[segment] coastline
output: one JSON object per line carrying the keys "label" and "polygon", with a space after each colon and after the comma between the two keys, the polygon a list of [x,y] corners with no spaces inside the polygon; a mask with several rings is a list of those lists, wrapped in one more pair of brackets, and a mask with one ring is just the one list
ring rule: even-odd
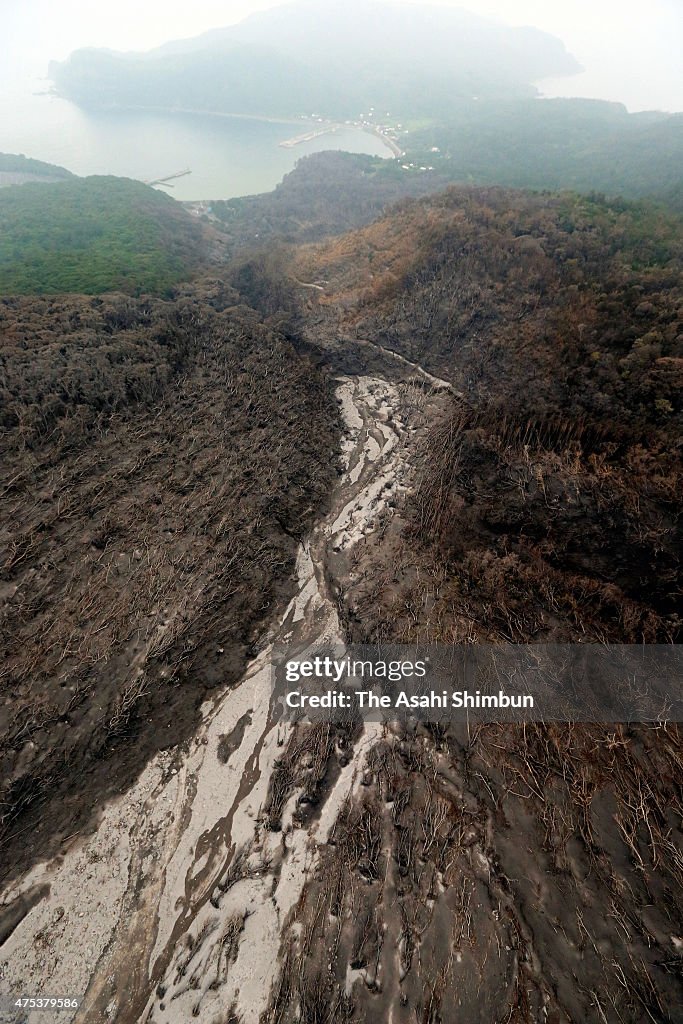
{"label": "coastline", "polygon": [[391,151],[394,157],[398,158],[404,155],[403,151],[395,140],[386,136],[376,128],[369,127],[360,129],[379,138]]}
{"label": "coastline", "polygon": [[340,130],[355,129],[374,136],[384,143],[395,157],[403,156],[402,151],[396,142],[371,125],[366,125],[356,122],[346,123],[329,121],[321,122],[310,122],[303,118],[285,117],[276,117],[267,115],[238,113],[179,107],[169,107],[149,105],[117,105],[100,108],[105,112],[132,112],[191,115],[243,120],[286,125],[294,124],[307,128],[310,124],[310,129],[297,136],[283,141],[277,144],[284,148],[291,148],[324,135]]}
{"label": "coastline", "polygon": [[292,148],[298,145],[317,138],[327,134],[333,134],[338,131],[354,129],[376,137],[390,150],[394,158],[402,156],[403,152],[394,139],[389,137],[377,128],[370,125],[353,122],[349,123],[333,122],[323,122],[310,130],[292,138],[281,141],[278,145],[284,148]]}
{"label": "coastline", "polygon": [[279,142],[278,145],[283,148],[292,148],[298,145],[335,132],[343,126],[336,123],[325,123],[316,127],[299,135]]}
{"label": "coastline", "polygon": [[300,124],[305,123],[299,118],[278,117],[255,114],[235,113],[192,108],[145,105],[110,105],[99,108],[103,113],[132,112],[170,114],[179,114],[197,116],[203,116],[255,121],[276,124]]}

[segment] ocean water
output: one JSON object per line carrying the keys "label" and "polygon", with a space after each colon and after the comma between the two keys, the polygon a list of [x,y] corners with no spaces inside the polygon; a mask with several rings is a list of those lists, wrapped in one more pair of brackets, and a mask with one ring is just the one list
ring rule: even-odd
{"label": "ocean water", "polygon": [[0,152],[17,153],[64,166],[78,175],[109,174],[151,181],[190,168],[191,174],[171,182],[164,190],[179,200],[222,199],[272,190],[301,157],[316,152],[333,149],[391,157],[390,151],[379,138],[349,126],[287,149],[278,143],[304,133],[313,126],[304,122],[284,123],[234,117],[129,111],[88,113],[68,101],[46,94],[47,83],[34,80],[19,84],[14,82],[11,90],[0,90]]}

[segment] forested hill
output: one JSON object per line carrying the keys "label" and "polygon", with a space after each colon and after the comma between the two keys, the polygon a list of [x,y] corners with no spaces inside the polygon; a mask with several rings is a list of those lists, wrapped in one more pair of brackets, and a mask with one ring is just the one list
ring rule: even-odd
{"label": "forested hill", "polygon": [[683,191],[683,114],[647,113],[629,114],[624,105],[596,100],[536,99],[454,106],[447,116],[406,135],[403,164],[433,165],[439,175],[447,174],[452,181],[550,190],[569,189],[630,197],[666,197],[667,202],[680,202]]}
{"label": "forested hill", "polygon": [[310,0],[255,14],[237,26],[164,47],[149,54],[118,54],[90,49],[77,51],[67,62],[51,64],[51,76],[62,95],[86,106],[147,105],[278,116],[295,116],[314,111],[327,117],[357,117],[371,108],[401,116],[431,117],[461,97],[533,95],[533,82],[544,76],[575,72],[579,67],[558,39],[531,28],[511,28],[462,11],[435,6],[417,7],[360,0],[324,4]]}
{"label": "forested hill", "polygon": [[[646,205],[569,195],[536,195],[508,190],[453,188],[438,196],[404,202],[367,228],[304,249],[290,271],[298,280],[322,282],[322,291],[302,293],[305,332],[313,344],[335,351],[342,338],[347,362],[388,350],[452,383],[459,395],[445,422],[435,424],[419,462],[419,489],[409,503],[416,537],[423,553],[406,554],[406,592],[396,589],[396,607],[373,607],[357,619],[365,640],[397,617],[420,636],[451,641],[469,638],[519,640],[608,638],[618,642],[669,642],[681,629],[677,615],[680,547],[681,435],[683,428],[682,222]],[[429,608],[421,593],[407,593],[432,559],[444,578],[443,601],[409,626],[403,608]]]}
{"label": "forested hill", "polygon": [[56,181],[73,177],[72,173],[65,168],[21,155],[0,153],[0,187],[15,184],[34,181]]}
{"label": "forested hill", "polygon": [[[683,192],[679,180],[683,157],[683,118],[678,118],[679,132],[671,131],[677,119],[642,119],[640,128],[632,128],[626,112],[614,104],[597,104],[597,109],[618,107],[607,115],[630,126],[622,132],[618,127],[606,144],[603,111],[594,125],[565,136],[550,118],[545,131],[538,134],[536,148],[517,139],[508,121],[497,133],[491,128],[488,148],[473,139],[477,132],[471,131],[469,152],[465,144],[439,155],[423,151],[437,135],[437,129],[423,129],[415,138],[414,166],[365,155],[328,151],[304,157],[272,192],[212,202],[212,216],[219,221],[230,255],[242,249],[256,249],[275,242],[306,243],[367,225],[399,200],[436,194],[452,183],[495,183],[544,190],[552,188],[637,198],[646,196],[669,210],[683,212]],[[649,143],[659,133],[669,144],[648,159]],[[572,110],[559,103],[558,111],[567,121],[576,119]],[[527,136],[532,136],[528,112],[520,114]],[[619,154],[610,161],[602,151],[607,145]],[[420,170],[425,159],[432,159],[432,169]],[[592,147],[593,160],[580,156]]]}
{"label": "forested hill", "polygon": [[382,214],[389,205],[407,197],[425,196],[446,187],[450,181],[446,173],[406,174],[395,162],[371,156],[334,151],[327,151],[304,157],[272,192],[218,201],[211,203],[213,216],[219,221],[230,252],[258,248],[272,241],[295,243],[314,241],[368,224]]}
{"label": "forested hill", "polygon": [[134,294],[145,292],[163,293],[180,279],[186,279],[200,260],[202,249],[202,229],[179,203],[137,181],[112,177],[73,178],[57,184],[29,184],[0,190],[0,294],[98,293],[116,291]]}

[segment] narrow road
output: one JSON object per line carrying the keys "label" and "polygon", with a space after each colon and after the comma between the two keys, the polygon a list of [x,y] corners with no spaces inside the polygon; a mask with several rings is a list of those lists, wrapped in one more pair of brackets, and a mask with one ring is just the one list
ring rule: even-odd
{"label": "narrow road", "polygon": [[364,347],[368,347],[380,352],[384,355],[404,366],[410,369],[419,376],[431,383],[433,386],[439,389],[447,390],[457,397],[463,397],[461,393],[455,390],[450,382],[444,379],[434,376],[423,368],[420,364],[411,361],[400,354],[377,343],[364,339],[347,339],[353,343],[358,344]]}

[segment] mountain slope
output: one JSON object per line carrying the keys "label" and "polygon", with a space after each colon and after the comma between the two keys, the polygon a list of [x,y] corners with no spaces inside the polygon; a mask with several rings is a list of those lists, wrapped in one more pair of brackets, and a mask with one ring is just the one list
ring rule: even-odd
{"label": "mountain slope", "polygon": [[546,75],[575,71],[578,67],[558,40],[532,29],[512,29],[466,13],[437,7],[417,8],[379,3],[325,4],[307,2],[286,6],[252,16],[236,27],[165,48],[148,55],[118,55],[102,51],[78,51],[65,63],[51,65],[51,74],[60,93],[86,106],[145,105],[293,116],[314,111],[332,117],[356,117],[372,105],[404,115],[433,116],[435,109],[450,105],[457,96],[531,94],[533,81]]}
{"label": "mountain slope", "polygon": [[[307,295],[306,332],[311,341],[336,350],[338,337],[344,338],[351,359],[358,343],[391,352],[450,382],[458,394],[415,457],[415,490],[406,507],[406,534],[387,532],[377,554],[376,571],[387,560],[401,568],[385,600],[366,606],[373,573],[351,597],[351,619],[360,637],[379,639],[385,629],[452,641],[474,634],[487,639],[576,639],[587,634],[620,642],[666,642],[678,635],[681,457],[681,275],[681,223],[650,208],[575,197],[536,196],[502,190],[453,189],[442,196],[404,204],[368,228],[309,249],[294,270],[300,281],[325,281],[324,291]],[[437,602],[415,587],[415,570],[424,556],[441,580]],[[411,555],[416,542],[425,546],[423,555]]]}
{"label": "mountain slope", "polygon": [[434,124],[413,131],[406,137],[404,162],[433,165],[439,174],[447,173],[453,181],[544,189],[573,189],[588,192],[600,191],[610,195],[665,197],[670,204],[683,195],[683,114],[629,114],[621,104],[592,100],[531,100],[494,103],[480,103],[461,106]]}
{"label": "mountain slope", "polygon": [[[650,208],[568,196],[538,196],[498,189],[452,189],[440,197],[401,204],[373,226],[301,251],[291,271],[301,281],[325,281],[323,292],[299,292],[300,328],[330,366],[398,380],[393,398],[376,388],[376,423],[384,432],[399,431],[398,470],[380,464],[374,509],[339,518],[328,556],[348,640],[375,645],[479,642],[668,643],[680,636],[682,300],[681,224]],[[682,737],[677,724],[456,724],[444,722],[380,727],[368,722],[355,746],[356,784],[342,804],[327,840],[317,842],[306,884],[281,938],[282,969],[263,1020],[292,1023],[300,1019],[442,1021],[537,1023],[677,1021],[683,993],[679,973],[683,871],[674,851],[680,844]],[[304,725],[279,760],[290,778],[308,780]],[[314,791],[314,813],[326,820],[336,789]],[[269,795],[274,800],[282,780],[274,774]]]}
{"label": "mountain slope", "polygon": [[98,802],[130,783],[154,752],[182,742],[198,723],[200,705],[212,687],[239,679],[267,618],[288,593],[299,539],[335,477],[337,413],[328,385],[277,329],[266,325],[220,282],[203,281],[182,290],[172,302],[119,296],[5,299],[0,305],[2,495],[0,501],[0,571],[2,655],[0,710],[0,839],[3,873],[58,847],[60,840],[85,825]]}
{"label": "mountain slope", "polygon": [[211,203],[212,217],[220,222],[220,228],[230,255],[242,250],[261,249],[265,243],[302,243],[341,233],[369,223],[382,214],[392,203],[409,196],[420,196],[438,191],[449,183],[445,174],[405,175],[393,163],[380,158],[329,150],[303,158],[272,192]]}
{"label": "mountain slope", "polygon": [[45,182],[50,183],[72,177],[72,173],[64,168],[20,155],[0,153],[0,187],[35,182]]}
{"label": "mountain slope", "polygon": [[[534,642],[670,642],[680,628],[681,224],[644,204],[460,187],[435,197],[404,201],[372,225],[316,244],[243,257],[218,280],[198,279],[167,301],[123,298],[5,299],[3,305],[3,626],[3,866],[14,875],[0,901],[0,973],[9,991],[84,992],[76,1018],[97,1024],[201,1020],[250,1024],[439,1024],[539,1024],[640,1024],[645,1020],[675,1024],[682,999],[681,730],[676,724],[364,722],[351,715],[313,723],[284,721],[271,677],[274,658],[354,641]],[[322,203],[297,227],[306,206],[295,187],[285,193],[285,231],[321,231]],[[279,200],[271,196],[261,213],[277,234]],[[343,196],[334,217],[353,216]]]}

